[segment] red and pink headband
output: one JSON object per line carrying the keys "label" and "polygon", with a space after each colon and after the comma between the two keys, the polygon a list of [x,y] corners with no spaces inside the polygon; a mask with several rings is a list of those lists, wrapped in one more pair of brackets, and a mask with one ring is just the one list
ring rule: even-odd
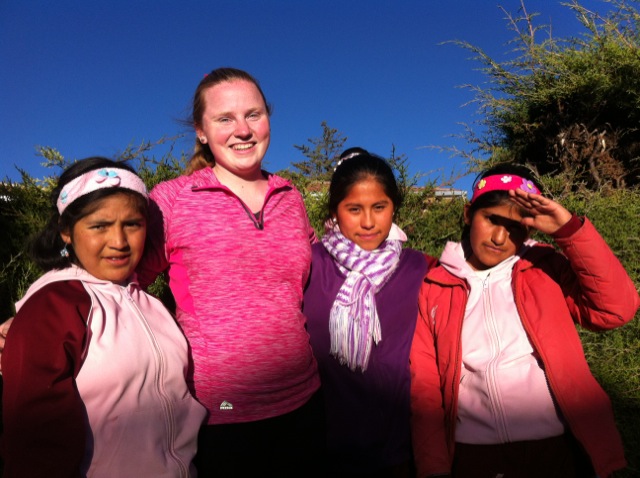
{"label": "red and pink headband", "polygon": [[522,177],[511,174],[501,174],[488,176],[478,181],[474,188],[471,203],[472,203],[480,196],[491,191],[498,191],[502,190],[506,191],[519,189],[529,193],[540,194],[540,191],[532,181]]}
{"label": "red and pink headband", "polygon": [[61,215],[70,204],[80,197],[97,190],[101,189],[118,187],[131,190],[136,192],[148,199],[146,187],[144,183],[139,176],[125,169],[113,168],[103,168],[90,171],[75,178],[63,187],[57,201],[57,206],[58,210]]}

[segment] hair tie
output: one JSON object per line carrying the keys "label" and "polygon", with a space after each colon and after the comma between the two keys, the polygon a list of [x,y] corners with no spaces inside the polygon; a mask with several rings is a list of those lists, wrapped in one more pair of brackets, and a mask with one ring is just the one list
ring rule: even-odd
{"label": "hair tie", "polygon": [[361,155],[367,154],[369,154],[361,151],[355,151],[339,159],[337,163],[336,164],[336,168],[334,168],[334,171],[344,162],[354,157]]}

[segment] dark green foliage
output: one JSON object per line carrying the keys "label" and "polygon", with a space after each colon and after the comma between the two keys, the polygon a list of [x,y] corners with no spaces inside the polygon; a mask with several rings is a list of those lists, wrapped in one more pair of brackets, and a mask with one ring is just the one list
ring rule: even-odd
{"label": "dark green foliage", "polygon": [[33,280],[38,277],[39,273],[37,269],[28,259],[28,244],[33,234],[38,231],[49,215],[49,195],[50,187],[35,180],[22,171],[22,183],[0,183],[0,322],[15,313],[13,305],[19,298]]}
{"label": "dark green foliage", "polygon": [[409,238],[407,246],[424,252],[435,257],[439,256],[448,241],[459,241],[462,228],[462,214],[464,201],[460,199],[444,200],[434,200],[433,190],[427,190],[409,195],[398,224],[404,229]]}
{"label": "dark green foliage", "polygon": [[577,190],[582,184],[594,190],[603,187],[622,188],[640,183],[640,122],[640,43],[639,38],[640,14],[627,1],[611,0],[610,12],[603,16],[590,11],[574,0],[564,5],[576,12],[576,20],[584,26],[584,35],[575,38],[557,39],[551,35],[552,27],[536,23],[537,14],[528,13],[523,2],[517,16],[505,11],[508,28],[515,33],[508,60],[499,62],[488,56],[480,47],[461,41],[455,43],[472,52],[488,79],[488,87],[467,86],[474,94],[481,116],[479,123],[483,130],[478,136],[469,128],[464,135],[476,153],[533,164],[541,174],[563,173],[569,180],[564,185],[567,190]]}

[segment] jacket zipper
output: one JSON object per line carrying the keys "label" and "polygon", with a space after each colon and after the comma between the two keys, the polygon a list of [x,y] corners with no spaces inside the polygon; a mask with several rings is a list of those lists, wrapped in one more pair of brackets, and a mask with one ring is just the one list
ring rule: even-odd
{"label": "jacket zipper", "polygon": [[165,366],[165,361],[159,345],[144,315],[140,310],[133,298],[126,287],[122,287],[123,293],[128,300],[130,306],[139,319],[142,326],[146,333],[148,338],[151,343],[156,359],[156,368],[155,377],[156,391],[161,401],[166,417],[166,423],[169,435],[168,452],[179,468],[180,472],[180,476],[188,477],[189,473],[187,468],[180,458],[176,455],[174,447],[175,443],[175,433],[176,429],[175,422],[175,418],[170,400],[167,396],[163,389],[162,382]]}
{"label": "jacket zipper", "polygon": [[490,273],[482,280],[482,289],[484,318],[489,330],[493,350],[492,357],[489,362],[487,370],[487,388],[493,413],[496,418],[498,429],[496,430],[501,437],[502,442],[511,442],[507,426],[498,386],[496,366],[501,351],[500,342],[500,336],[496,322],[496,318],[493,310],[492,299],[489,287],[489,283]]}
{"label": "jacket zipper", "polygon": [[[456,350],[456,357],[454,377],[452,381],[452,401],[453,401],[450,414],[450,435],[449,440],[450,456],[453,460],[455,445],[455,429],[458,404],[459,388],[459,384],[461,373],[462,349],[462,326],[463,328],[464,315],[468,301],[468,296],[466,288],[461,286],[463,288],[464,302],[461,307],[462,317],[459,321],[458,332],[458,338]],[[452,290],[455,290],[455,284]]]}
{"label": "jacket zipper", "polygon": [[517,293],[517,288],[516,283],[520,276],[521,272],[514,269],[512,283],[513,294],[517,310],[526,333],[534,348],[534,351],[538,353],[544,367],[544,373],[549,384],[549,388],[553,398],[557,403],[562,413],[562,417],[567,424],[570,431],[580,443],[584,443],[583,439],[576,433],[574,425],[572,427],[571,419],[564,410],[568,409],[563,405],[563,397],[557,395],[555,391],[559,389],[554,384],[555,380],[551,371],[547,365],[548,363],[546,356],[539,344],[537,338],[531,331],[529,323],[519,296]]}
{"label": "jacket zipper", "polygon": [[269,199],[277,192],[289,186],[270,187],[267,192],[262,206],[260,210],[257,214],[257,217],[241,198],[236,195],[233,191],[224,185],[220,184],[220,186],[215,186],[216,189],[222,190],[233,196],[240,204],[246,213],[250,220],[258,230],[264,230],[264,210]]}

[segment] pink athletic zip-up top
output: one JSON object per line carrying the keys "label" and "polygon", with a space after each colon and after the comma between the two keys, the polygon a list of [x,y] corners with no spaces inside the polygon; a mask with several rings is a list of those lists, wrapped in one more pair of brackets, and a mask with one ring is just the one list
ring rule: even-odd
{"label": "pink athletic zip-up top", "polygon": [[232,191],[219,182],[211,167],[157,185],[149,195],[158,208],[160,223],[150,224],[150,234],[154,242],[138,267],[141,284],[149,284],[158,273],[168,268],[169,283],[177,304],[177,319],[190,344],[193,360],[193,385],[197,399],[209,410],[208,424],[235,423],[260,420],[284,414],[303,406],[319,387],[319,376],[305,327],[305,318],[301,311],[303,288],[308,278],[311,258],[311,243],[316,241],[300,194],[291,183],[275,175],[268,176],[268,190],[262,210],[254,215]]}
{"label": "pink athletic zip-up top", "polygon": [[185,378],[188,365],[187,343],[173,318],[159,301],[142,291],[135,281],[123,286],[96,278],[81,268],[72,266],[66,269],[50,271],[35,282],[16,306],[17,312],[2,357],[4,368],[3,414],[4,422],[3,452],[5,477],[87,477],[98,478],[150,476],[168,478],[185,478],[196,475],[191,462],[196,453],[197,435],[207,411],[189,393]]}
{"label": "pink athletic zip-up top", "polygon": [[[634,284],[606,243],[586,218],[583,225],[575,217],[553,237],[562,250],[562,255],[546,244],[525,245],[507,271],[502,270],[502,280],[508,280],[508,289],[487,283],[486,298],[478,300],[469,289],[485,283],[459,277],[443,266],[434,268],[427,274],[419,296],[419,315],[410,357],[412,378],[411,390],[413,446],[419,477],[450,472],[456,439],[475,443],[508,442],[561,433],[538,374],[543,371],[563,422],[587,452],[598,475],[604,477],[625,466],[623,447],[615,423],[609,399],[589,370],[575,324],[594,330],[606,330],[621,326],[633,318],[640,303]],[[523,377],[520,387],[531,387],[532,399],[513,387]],[[500,351],[507,351],[514,360],[512,364],[500,362]],[[510,317],[521,323],[505,327],[504,318],[515,311],[517,315]],[[497,353],[488,360],[487,351],[478,351],[481,347],[497,348]],[[535,418],[525,416],[532,410],[541,417],[541,423],[534,424]],[[466,421],[459,436],[457,430],[459,419]],[[520,369],[515,375],[508,374],[510,365]],[[468,305],[473,311],[468,325],[466,315]],[[479,334],[480,325],[494,329]],[[472,411],[477,411],[477,422],[472,422]],[[487,431],[487,425],[493,421],[495,428]],[[539,360],[540,371],[532,369]]]}

